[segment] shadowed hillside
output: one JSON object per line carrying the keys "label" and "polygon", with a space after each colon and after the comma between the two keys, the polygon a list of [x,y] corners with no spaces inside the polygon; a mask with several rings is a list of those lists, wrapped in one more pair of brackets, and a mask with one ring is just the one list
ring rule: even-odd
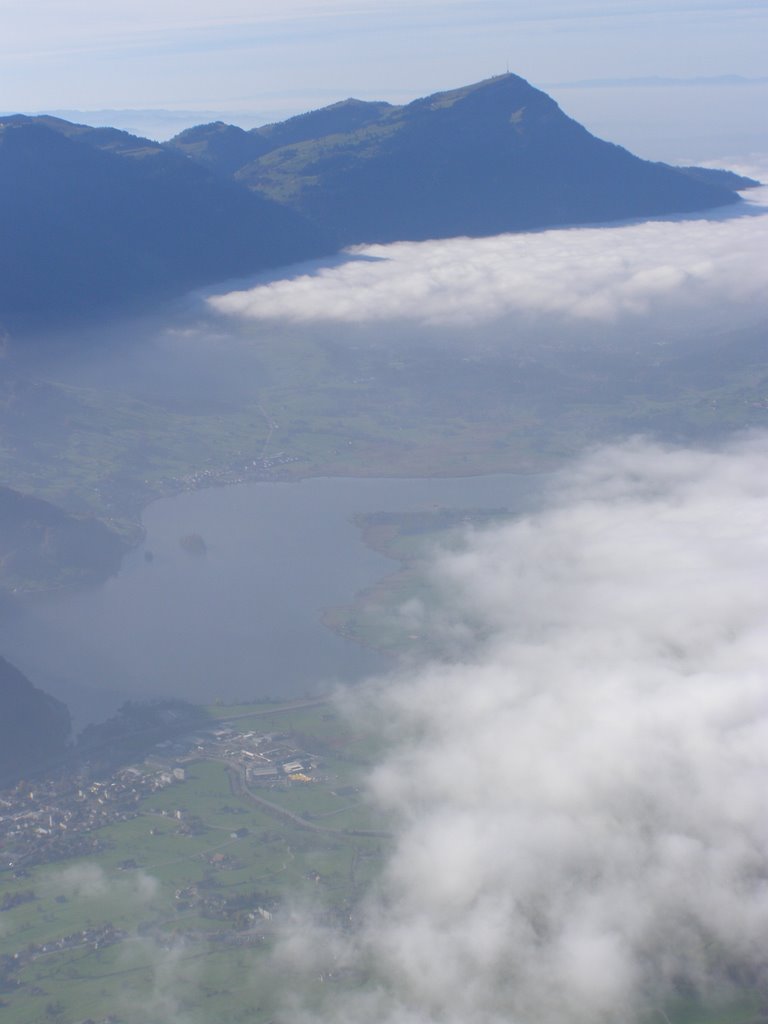
{"label": "shadowed hillside", "polygon": [[18,589],[40,589],[100,581],[117,571],[129,546],[127,541],[103,523],[91,517],[70,515],[49,502],[20,493],[8,487],[0,486],[0,592]]}
{"label": "shadowed hillside", "polygon": [[744,179],[643,161],[620,147],[598,139],[563,113],[552,99],[517,76],[508,73],[474,85],[420,99],[401,107],[345,103],[237,136],[239,149],[222,145],[231,130],[218,124],[184,132],[169,144],[229,175],[237,161],[253,153],[234,173],[237,180],[311,218],[340,245],[469,235],[479,236],[553,226],[655,216],[710,208],[738,201],[734,191]]}
{"label": "shadowed hillside", "polygon": [[52,118],[15,117],[0,122],[0,325],[15,328],[83,317],[105,309],[133,309],[204,284],[330,251],[319,232],[295,213],[216,176],[181,155],[113,129],[87,129]]}
{"label": "shadowed hillside", "polygon": [[71,726],[69,712],[65,705],[36,687],[15,667],[0,656],[0,785],[10,785],[27,773],[34,773],[53,763],[66,754]]}

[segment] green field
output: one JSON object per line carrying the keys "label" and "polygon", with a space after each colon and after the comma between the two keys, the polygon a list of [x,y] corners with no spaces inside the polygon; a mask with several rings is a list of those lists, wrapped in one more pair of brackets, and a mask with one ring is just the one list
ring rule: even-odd
{"label": "green field", "polygon": [[[373,812],[364,797],[363,777],[379,751],[377,722],[351,726],[328,701],[213,707],[210,715],[223,727],[290,737],[296,748],[313,752],[316,765],[311,783],[286,782],[242,792],[222,761],[186,759],[186,778],[142,799],[138,816],[94,830],[92,855],[38,865],[22,873],[0,868],[0,985],[2,1024],[78,1024],[87,1020],[117,1024],[257,1024],[292,1020],[292,999],[305,1010],[322,1012],[337,995],[383,983],[374,965],[336,972],[332,943],[325,950],[322,928],[354,940],[355,912],[380,875],[392,845],[385,831],[392,824]],[[647,1013],[641,1024],[758,1024],[763,1019],[760,992],[748,991],[722,1005],[708,1007],[684,998]],[[279,955],[284,925],[290,937],[291,956]]]}
{"label": "green field", "polygon": [[324,624],[339,634],[358,643],[395,655],[406,655],[417,658],[450,656],[444,630],[434,627],[442,620],[444,597],[430,575],[434,551],[458,550],[466,543],[467,531],[480,529],[503,522],[510,517],[506,509],[453,510],[441,509],[408,513],[367,513],[355,517],[365,543],[399,564],[395,570],[375,585],[357,594],[353,602],[326,610],[323,617]]}
{"label": "green field", "polygon": [[39,377],[8,375],[0,390],[0,477],[17,489],[54,501],[70,511],[89,511],[111,520],[136,520],[142,507],[155,497],[189,488],[245,479],[287,479],[310,475],[442,476],[548,470],[593,443],[645,432],[680,441],[706,439],[768,422],[768,382],[759,335],[705,339],[697,348],[690,341],[624,348],[605,337],[564,352],[553,338],[535,346],[513,337],[463,356],[463,349],[410,345],[405,337],[391,343],[281,331],[246,324],[230,326],[227,339],[191,377],[180,352],[175,365],[138,343],[137,358],[148,366],[140,380],[104,370],[99,386],[82,387],[52,370]]}
{"label": "green field", "polygon": [[[237,717],[238,729],[293,731],[319,749],[317,781],[286,783],[258,792],[271,803],[306,819],[307,825],[295,824],[233,791],[224,764],[204,760],[187,764],[187,778],[143,799],[139,816],[92,832],[100,847],[90,857],[36,866],[19,879],[6,869],[0,875],[3,897],[32,892],[34,896],[0,913],[0,954],[3,1021],[14,1024],[102,1019],[113,1013],[119,1021],[165,1024],[177,1011],[193,1024],[214,1021],[268,1021],[288,980],[269,966],[269,953],[281,918],[294,906],[311,907],[314,915],[342,924],[377,874],[389,844],[384,836],[349,835],[342,830],[383,829],[386,824],[374,817],[358,790],[371,746],[355,735],[328,705],[281,710],[268,706],[211,709],[221,719]],[[108,926],[121,934],[118,942],[82,941],[83,929],[102,930]],[[18,969],[12,957],[34,947],[36,952]],[[53,948],[57,940],[79,935],[72,948]],[[191,827],[191,834],[179,834],[182,822]],[[317,978],[308,977],[310,997]]]}

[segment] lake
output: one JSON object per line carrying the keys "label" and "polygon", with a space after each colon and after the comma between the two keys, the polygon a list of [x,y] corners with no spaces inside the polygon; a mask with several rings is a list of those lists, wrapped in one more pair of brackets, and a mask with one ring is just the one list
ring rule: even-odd
{"label": "lake", "polygon": [[[540,485],[540,477],[498,475],[457,479],[398,479],[316,478],[294,483],[252,483],[186,493],[151,504],[143,515],[147,541],[126,557],[119,573],[101,586],[36,598],[0,624],[0,650],[37,685],[68,702],[78,727],[112,713],[125,699],[174,696],[198,702],[296,696],[329,690],[336,682],[353,682],[391,666],[384,656],[339,637],[321,624],[322,609],[350,601],[356,592],[396,569],[395,563],[364,546],[351,518],[357,512],[418,510],[440,505],[457,508],[506,507],[513,511],[528,507]],[[195,554],[181,547],[181,537],[195,533],[205,539],[206,554]]]}

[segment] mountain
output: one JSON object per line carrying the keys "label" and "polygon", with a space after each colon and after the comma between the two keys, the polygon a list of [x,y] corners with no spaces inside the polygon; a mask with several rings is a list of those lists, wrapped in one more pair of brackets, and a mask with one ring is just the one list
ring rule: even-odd
{"label": "mountain", "polygon": [[[664,215],[711,208],[738,201],[738,181],[642,160],[620,147],[596,138],[562,112],[554,100],[519,77],[508,73],[467,87],[419,99],[403,107],[347,102],[277,125],[241,133],[236,147],[222,142],[235,137],[219,124],[186,131],[166,145],[248,185],[255,192],[281,202],[309,218],[340,245],[463,235],[478,236],[555,226]],[[350,128],[345,121],[354,111],[359,122]]]}
{"label": "mountain", "polygon": [[128,309],[216,281],[330,251],[330,243],[298,214],[214,174],[177,152],[113,129],[91,129],[54,118],[17,116],[0,120],[0,317],[0,325],[13,328],[80,317],[105,309]]}
{"label": "mountain", "polygon": [[117,572],[123,557],[129,548],[128,542],[105,524],[91,517],[70,515],[47,501],[20,493],[8,487],[0,486],[0,594],[18,589],[44,589],[100,581]]}
{"label": "mountain", "polygon": [[729,170],[691,166],[679,166],[674,169],[696,179],[713,184],[720,185],[732,190],[743,190],[758,187],[761,183],[757,180],[734,172]]}
{"label": "mountain", "polygon": [[377,121],[396,108],[385,102],[367,102],[350,98],[323,108],[293,117],[283,122],[269,124],[248,131],[219,121],[187,129],[172,139],[169,146],[225,174],[233,174],[247,164],[270,152],[285,146],[335,135],[349,134]]}
{"label": "mountain", "polygon": [[11,785],[26,774],[32,774],[54,763],[66,753],[71,727],[69,711],[64,704],[36,687],[15,667],[0,656],[0,786]]}
{"label": "mountain", "polygon": [[326,254],[349,244],[504,232],[702,210],[738,201],[739,177],[694,168],[679,169],[638,159],[624,149],[598,139],[565,115],[551,98],[515,75],[509,74],[400,106],[351,99],[280,122],[247,131],[218,122],[189,129],[164,146],[113,128],[92,128],[49,116],[0,117],[0,327],[13,330],[79,320],[104,311],[133,310],[199,286]]}

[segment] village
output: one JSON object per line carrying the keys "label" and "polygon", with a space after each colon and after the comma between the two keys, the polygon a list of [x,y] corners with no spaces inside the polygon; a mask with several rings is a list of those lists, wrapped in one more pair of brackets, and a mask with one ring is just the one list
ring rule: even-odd
{"label": "village", "polygon": [[[268,954],[296,898],[311,900],[322,922],[343,929],[352,928],[357,902],[378,870],[391,834],[381,830],[361,794],[361,773],[367,763],[368,741],[352,732],[326,698],[306,697],[291,702],[199,708],[159,705],[118,716],[123,731],[92,732],[86,755],[57,775],[34,777],[0,792],[0,1005],[15,1024],[49,1019],[57,1024],[124,1022],[133,987],[151,983],[156,957],[173,956],[204,968],[189,992],[192,1002],[212,998],[224,1006],[254,961]],[[342,967],[333,964],[318,973],[317,983],[347,984],[350,980]],[[144,723],[142,754],[124,755],[135,740],[137,723]],[[90,1016],[76,1010],[85,987]],[[266,1001],[258,1020],[272,1019]],[[224,974],[232,984],[215,980]]]}
{"label": "village", "polygon": [[[14,787],[0,792],[0,870],[10,870],[16,878],[23,878],[31,866],[92,854],[103,848],[97,832],[108,825],[149,813],[142,803],[149,795],[185,781],[189,764],[206,759],[223,763],[241,780],[240,785],[268,788],[310,783],[317,778],[318,757],[295,747],[288,733],[241,733],[231,726],[213,725],[186,736],[160,742],[142,762],[119,768],[106,778],[89,778],[88,765],[82,766],[74,777],[66,774],[20,782]],[[174,813],[179,834],[191,833],[198,823],[180,806]]]}

